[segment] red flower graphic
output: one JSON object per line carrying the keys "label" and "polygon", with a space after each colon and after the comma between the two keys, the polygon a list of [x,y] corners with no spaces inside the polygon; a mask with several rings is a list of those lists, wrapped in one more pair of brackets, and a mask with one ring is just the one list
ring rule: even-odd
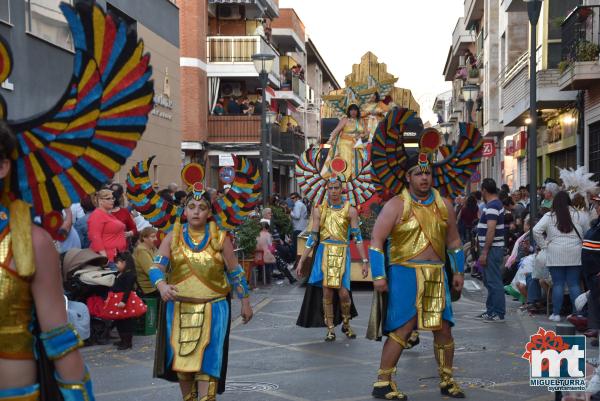
{"label": "red flower graphic", "polygon": [[[523,359],[527,359],[531,364],[531,352],[534,350],[546,351],[544,350],[555,350],[559,353],[570,348],[569,344],[564,342],[562,337],[558,335],[553,331],[547,331],[540,327],[537,333],[531,337],[530,341],[525,345],[525,352],[522,356]],[[549,367],[548,360],[544,359],[542,362],[542,371],[547,371]]]}

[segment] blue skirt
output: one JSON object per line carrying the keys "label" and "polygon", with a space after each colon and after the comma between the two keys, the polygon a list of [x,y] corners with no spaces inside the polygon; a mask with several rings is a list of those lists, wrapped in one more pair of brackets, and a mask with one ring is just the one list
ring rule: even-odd
{"label": "blue skirt", "polygon": [[[324,249],[325,245],[322,243],[320,243],[317,249],[314,257],[314,261],[308,283],[315,286],[322,287],[323,277],[323,271],[322,266]],[[348,246],[346,254],[345,270],[342,279],[342,287],[350,291],[350,287],[351,265],[351,259],[350,250]]]}
{"label": "blue skirt", "polygon": [[[203,354],[202,359],[202,373],[206,374],[217,379],[220,378],[222,365],[225,339],[230,316],[229,304],[226,299],[212,303],[212,312],[210,341]],[[167,350],[167,366],[171,367],[173,360],[174,352],[169,340],[172,334],[172,324],[174,320],[174,302],[170,301],[166,303],[167,309],[166,313],[167,327],[167,340],[166,344]]]}
{"label": "blue skirt", "polygon": [[[387,311],[384,327],[384,332],[391,332],[396,330],[403,326],[417,315],[417,310],[415,305],[417,296],[417,288],[416,269],[399,265],[391,265],[388,270],[388,285],[389,291]],[[451,299],[447,276],[444,272],[445,292],[445,307],[442,314],[442,319],[449,322],[451,326],[454,326],[453,314],[451,304]]]}

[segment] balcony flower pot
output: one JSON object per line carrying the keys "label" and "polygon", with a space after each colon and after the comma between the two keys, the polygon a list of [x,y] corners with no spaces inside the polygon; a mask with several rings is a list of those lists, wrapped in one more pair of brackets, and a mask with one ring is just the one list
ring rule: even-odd
{"label": "balcony flower pot", "polygon": [[593,11],[592,8],[588,7],[581,7],[583,8],[579,8],[577,12],[579,22],[583,22],[586,21],[589,16],[592,15]]}

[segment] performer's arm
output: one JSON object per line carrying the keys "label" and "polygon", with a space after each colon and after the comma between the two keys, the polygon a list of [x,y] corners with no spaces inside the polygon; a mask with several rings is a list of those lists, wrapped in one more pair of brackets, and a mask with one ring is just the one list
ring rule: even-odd
{"label": "performer's arm", "polygon": [[298,277],[302,277],[302,267],[306,259],[317,242],[319,233],[320,223],[320,210],[317,206],[313,210],[312,217],[313,221],[311,227],[312,228],[306,243],[305,248],[301,256],[300,260],[296,269],[296,273]]}
{"label": "performer's arm", "polygon": [[359,225],[359,217],[357,209],[352,206],[349,211],[351,222],[351,232],[355,239],[358,251],[362,260],[362,273],[364,279],[368,276],[368,269],[369,259],[367,258],[367,254],[364,247],[362,236]]}
{"label": "performer's arm", "polygon": [[55,376],[64,399],[93,399],[93,394],[90,377],[78,349],[84,345],[73,325],[68,322],[58,254],[48,233],[37,227],[32,227],[32,238],[36,269],[31,288],[34,299],[37,317],[41,330],[40,339],[48,357],[53,362],[56,369]]}
{"label": "performer's arm", "polygon": [[170,250],[173,234],[171,231],[162,241],[157,254],[154,259],[153,264],[148,271],[149,279],[153,286],[159,290],[163,301],[167,301],[174,300],[176,296],[177,290],[175,286],[167,284],[165,277],[165,273],[170,261],[171,254]]}
{"label": "performer's arm", "polygon": [[241,301],[241,315],[244,324],[248,323],[252,318],[253,314],[249,299],[249,289],[245,272],[241,266],[240,266],[232,244],[230,238],[226,236],[223,246],[223,257],[227,270],[228,281],[232,287],[233,291]]}
{"label": "performer's arm", "polygon": [[447,228],[447,236],[446,240],[447,250],[447,256],[449,259],[450,265],[454,274],[453,275],[452,283],[453,287],[457,292],[461,292],[464,282],[464,268],[465,258],[461,240],[458,231],[456,214],[451,202],[450,200],[444,199],[448,213]]}
{"label": "performer's arm", "polygon": [[384,244],[391,232],[395,224],[400,223],[397,216],[402,216],[403,210],[403,202],[400,198],[395,197],[386,204],[380,213],[375,223],[371,237],[371,245],[369,249],[369,256],[371,267],[371,272],[373,279],[375,289],[380,292],[387,291],[387,282],[385,274],[385,260],[383,250]]}
{"label": "performer's arm", "polygon": [[332,143],[335,138],[344,127],[347,121],[347,118],[345,117],[341,119],[336,127],[332,132],[328,141],[328,143]]}

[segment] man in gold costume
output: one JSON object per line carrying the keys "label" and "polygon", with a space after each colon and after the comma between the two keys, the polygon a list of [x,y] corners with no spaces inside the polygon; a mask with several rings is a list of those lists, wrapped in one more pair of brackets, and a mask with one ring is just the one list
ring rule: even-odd
{"label": "man in gold costume", "polygon": [[[158,339],[154,374],[163,377],[167,371],[176,373],[184,400],[216,401],[218,380],[223,380],[224,357],[227,349],[230,306],[227,297],[231,291],[241,299],[241,315],[245,324],[251,319],[253,314],[248,297],[249,291],[244,272],[238,263],[231,241],[225,231],[219,229],[213,219],[213,210],[210,198],[200,185],[193,185],[186,200],[184,214],[188,222],[182,224],[178,222],[162,242],[154,265],[149,272],[150,280],[159,291],[165,304],[166,314],[165,320],[166,332],[159,336],[164,342],[162,350]],[[168,265],[171,272],[165,274]]]}
{"label": "man in gold costume", "polygon": [[324,341],[332,341],[336,340],[335,329],[336,322],[335,315],[334,295],[337,291],[339,297],[342,321],[342,332],[349,338],[353,339],[357,337],[352,329],[349,322],[353,314],[350,287],[351,262],[349,244],[352,235],[355,239],[363,264],[362,268],[363,278],[368,276],[368,261],[366,252],[362,243],[362,236],[358,225],[359,221],[358,211],[342,198],[342,191],[343,185],[340,177],[334,176],[327,183],[327,198],[323,204],[314,208],[312,216],[312,231],[307,241],[305,249],[298,264],[297,271],[298,276],[302,277],[302,265],[315,245],[320,242],[314,256],[314,262],[308,282],[307,291],[298,322],[302,327],[314,327],[303,316],[320,312],[314,309],[320,308],[318,302],[313,303],[309,302],[312,286],[322,287],[322,298],[324,322],[327,328],[327,334]]}
{"label": "man in gold costume", "polygon": [[[408,158],[406,177],[408,184],[399,195],[393,198],[385,205],[374,226],[369,254],[375,290],[381,293],[388,292],[388,304],[384,313],[383,330],[388,336],[383,348],[378,378],[374,385],[372,394],[375,398],[404,400],[408,397],[398,390],[395,382],[391,379],[403,349],[408,348],[408,340],[414,329],[432,331],[434,336],[434,351],[438,366],[441,393],[452,398],[464,398],[465,394],[453,378],[452,367],[454,352],[454,343],[451,331],[453,320],[449,282],[456,291],[462,291],[464,258],[457,229],[455,213],[450,200],[441,197],[440,193],[432,187],[432,173],[427,155],[422,153]],[[454,277],[446,277],[444,265],[448,253]],[[384,248],[387,239],[388,268],[385,267]]]}
{"label": "man in gold costume", "polygon": [[[77,349],[84,344],[73,326],[68,323],[60,271],[59,256],[49,235],[45,230],[31,224],[29,205],[19,200],[11,201],[3,188],[11,167],[10,157],[16,146],[16,138],[4,122],[0,123],[0,400],[19,401],[36,401],[40,399],[40,381],[46,379],[55,380],[63,397],[70,400],[94,400],[90,376]],[[42,350],[45,355],[44,360],[49,359],[56,369],[55,377],[38,377],[38,363],[42,363],[39,354]],[[55,399],[61,395],[44,392],[43,396]],[[34,325],[40,328],[32,332]]]}

